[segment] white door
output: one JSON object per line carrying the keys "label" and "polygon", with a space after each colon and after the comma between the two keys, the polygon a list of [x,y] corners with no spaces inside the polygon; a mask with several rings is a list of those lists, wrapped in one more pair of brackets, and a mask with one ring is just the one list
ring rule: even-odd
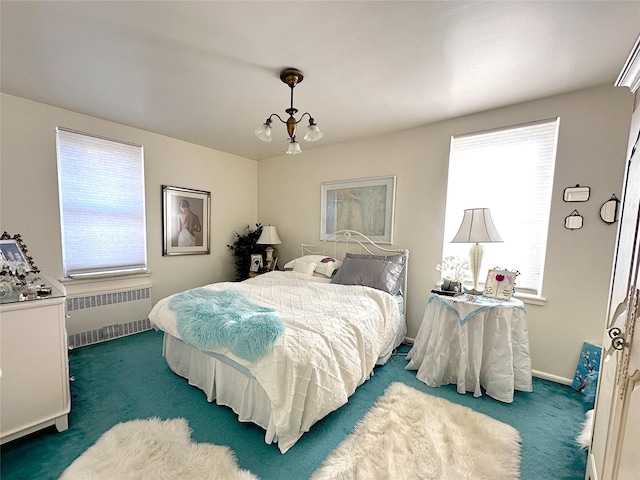
{"label": "white door", "polygon": [[634,343],[634,334],[639,322],[640,287],[638,274],[640,263],[640,109],[636,108],[632,122],[621,214],[611,288],[607,322],[604,334],[602,363],[600,369],[592,442],[589,451],[586,480],[636,480],[640,478],[640,339]]}

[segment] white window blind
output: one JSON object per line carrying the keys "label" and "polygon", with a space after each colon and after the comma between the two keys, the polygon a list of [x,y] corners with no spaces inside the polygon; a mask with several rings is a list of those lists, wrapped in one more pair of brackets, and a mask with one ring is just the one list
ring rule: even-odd
{"label": "white window blind", "polygon": [[141,146],[106,139],[57,127],[56,132],[58,168],[58,179],[62,235],[64,276],[71,277],[136,273],[147,269],[144,188],[143,150]]}
{"label": "white window blind", "polygon": [[489,207],[496,228],[504,243],[483,243],[484,255],[478,283],[484,283],[489,268],[499,267],[522,272],[516,279],[516,290],[525,293],[540,295],[542,286],[559,122],[558,118],[533,123],[452,137],[449,168],[443,256],[455,255],[467,259],[471,244],[450,243],[461,224],[464,209]]}

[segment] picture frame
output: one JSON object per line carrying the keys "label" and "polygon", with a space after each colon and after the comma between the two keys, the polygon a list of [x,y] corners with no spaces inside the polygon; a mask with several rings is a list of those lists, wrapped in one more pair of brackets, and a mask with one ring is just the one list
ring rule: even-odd
{"label": "picture frame", "polygon": [[261,271],[263,266],[263,259],[261,254],[251,254],[250,272],[253,273],[257,273]]}
{"label": "picture frame", "polygon": [[17,271],[17,269],[21,267],[26,272],[39,272],[39,271],[34,262],[32,257],[28,255],[28,251],[26,246],[24,243],[20,234],[16,234],[12,236],[5,231],[0,237],[0,260],[6,261],[13,272]]}
{"label": "picture frame", "polygon": [[337,231],[342,230],[354,230],[362,233],[375,242],[385,244],[393,244],[393,237],[395,202],[396,176],[390,176],[343,181],[326,182],[321,185],[321,216],[320,239],[325,240]]}
{"label": "picture frame", "polygon": [[515,271],[502,270],[498,269],[490,269],[488,273],[483,294],[484,296],[508,301],[511,299],[513,292],[516,278],[519,272]]}
{"label": "picture frame", "polygon": [[162,185],[163,235],[163,256],[198,254],[210,254],[210,240],[211,193],[207,191],[172,186]]}

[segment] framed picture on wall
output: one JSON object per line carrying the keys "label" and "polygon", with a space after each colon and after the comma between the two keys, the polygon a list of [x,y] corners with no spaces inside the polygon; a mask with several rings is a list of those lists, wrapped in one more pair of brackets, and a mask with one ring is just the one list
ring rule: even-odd
{"label": "framed picture on wall", "polygon": [[355,230],[362,233],[377,243],[393,244],[393,235],[396,176],[383,177],[323,183],[321,190],[321,241],[326,239],[339,230]]}
{"label": "framed picture on wall", "polygon": [[210,254],[210,223],[211,193],[206,191],[162,185],[163,222],[163,255]]}

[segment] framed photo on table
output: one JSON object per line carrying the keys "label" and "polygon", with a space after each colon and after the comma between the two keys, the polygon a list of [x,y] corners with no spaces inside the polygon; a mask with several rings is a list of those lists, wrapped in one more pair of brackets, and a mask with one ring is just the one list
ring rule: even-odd
{"label": "framed photo on table", "polygon": [[263,265],[263,259],[261,254],[251,254],[250,272],[255,273],[259,272],[262,269]]}
{"label": "framed photo on table", "polygon": [[505,300],[510,300],[514,290],[515,280],[519,272],[515,271],[500,270],[496,269],[490,269],[488,274],[483,295],[487,297]]}
{"label": "framed photo on table", "polygon": [[206,191],[162,185],[163,215],[163,256],[195,254],[210,254],[210,225],[211,193]]}
{"label": "framed photo on table", "polygon": [[326,240],[335,232],[341,230],[354,230],[362,233],[375,242],[387,244],[393,244],[393,234],[395,199],[396,176],[383,177],[323,183],[321,189],[321,225],[320,240]]}

